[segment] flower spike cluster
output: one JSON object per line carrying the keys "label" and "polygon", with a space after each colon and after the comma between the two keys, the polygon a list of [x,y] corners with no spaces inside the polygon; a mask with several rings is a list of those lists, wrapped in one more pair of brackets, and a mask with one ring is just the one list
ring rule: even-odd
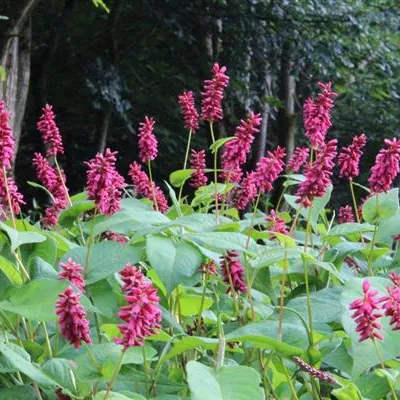
{"label": "flower spike cluster", "polygon": [[305,173],[305,179],[298,187],[296,194],[300,198],[295,201],[305,207],[310,207],[314,198],[323,196],[331,182],[332,171],[334,166],[333,162],[336,155],[337,141],[338,140],[334,139],[326,143],[321,144],[317,153],[316,160],[310,165],[308,167]]}
{"label": "flower spike cluster", "polygon": [[324,84],[319,81],[318,85],[321,91],[316,99],[310,98],[306,99],[303,109],[303,113],[305,130],[305,134],[310,141],[312,147],[316,149],[317,148],[324,143],[327,131],[332,126],[331,117],[331,111],[334,105],[332,98],[333,99],[338,94],[331,90],[331,82]]}
{"label": "flower spike cluster", "polygon": [[10,114],[11,113],[7,112],[5,102],[1,100],[0,103],[0,169],[10,169],[13,157],[14,147],[14,139],[9,123]]}
{"label": "flower spike cluster", "polygon": [[36,173],[39,180],[52,196],[53,203],[52,206],[46,209],[42,221],[45,226],[50,227],[57,224],[60,211],[66,208],[68,200],[67,196],[64,176],[60,177],[60,175],[40,153],[35,153],[33,159],[33,164],[36,170]]}
{"label": "flower spike cluster", "polygon": [[10,114],[6,109],[5,102],[0,100],[0,212],[1,210],[0,218],[1,220],[6,212],[11,212],[15,215],[19,214],[21,209],[21,205],[25,204],[22,194],[19,192],[16,184],[12,177],[7,177],[7,173],[6,170],[11,169],[11,167],[14,151],[14,138],[9,123]]}
{"label": "flower spike cluster", "polygon": [[150,281],[146,279],[139,269],[129,264],[128,263],[120,273],[123,283],[122,290],[125,294],[125,299],[128,305],[121,307],[118,316],[125,322],[118,327],[122,335],[121,339],[116,337],[115,342],[121,345],[126,349],[133,346],[143,346],[146,338],[155,333],[156,329],[160,328],[161,314],[157,292]]}
{"label": "flower spike cluster", "polygon": [[135,187],[136,194],[143,196],[149,199],[153,202],[153,207],[154,209],[158,208],[159,211],[163,213],[167,211],[169,207],[167,200],[165,196],[160,187],[151,182],[148,176],[142,169],[141,165],[136,162],[132,162],[129,167],[129,175]]}
{"label": "flower spike cluster", "polygon": [[372,192],[375,193],[385,192],[389,190],[393,182],[400,170],[400,139],[393,138],[393,140],[385,139],[386,148],[380,150],[376,158],[375,164],[371,169],[371,173],[368,181]]}
{"label": "flower spike cluster", "polygon": [[339,208],[338,215],[339,222],[340,224],[345,223],[350,223],[355,221],[353,211],[351,207],[352,206],[347,205]]}
{"label": "flower spike cluster", "polygon": [[236,292],[247,292],[247,287],[246,283],[244,279],[244,269],[239,259],[239,255],[237,251],[231,250],[233,251],[228,251],[226,256],[222,258],[221,267],[223,275],[223,279],[230,287],[227,291],[233,290]]}
{"label": "flower spike cluster", "polygon": [[290,171],[294,172],[298,172],[305,163],[306,163],[309,156],[309,148],[307,147],[296,147],[292,156],[288,162],[287,163],[287,170]]}
{"label": "flower spike cluster", "polygon": [[146,116],[144,122],[140,122],[139,135],[139,140],[138,144],[139,148],[139,156],[142,162],[146,163],[155,159],[157,155],[158,151],[157,146],[157,140],[154,134],[154,129],[155,123],[154,119]]}
{"label": "flower spike cluster", "polygon": [[80,303],[80,294],[74,292],[73,288],[69,285],[64,292],[59,295],[56,305],[56,313],[58,317],[58,320],[62,335],[76,348],[79,348],[82,342],[89,344],[91,344],[90,332],[89,327],[89,322],[86,318],[86,313],[83,307]]}
{"label": "flower spike cluster", "polygon": [[257,189],[255,175],[254,171],[246,174],[242,180],[240,184],[240,188],[234,192],[234,202],[236,206],[239,210],[244,210],[247,206],[257,195]]}
{"label": "flower spike cluster", "polygon": [[381,299],[376,297],[379,291],[375,290],[371,290],[371,284],[369,280],[365,279],[362,285],[362,289],[364,294],[363,298],[359,298],[350,303],[349,308],[350,310],[354,310],[354,312],[351,316],[357,324],[356,330],[359,334],[359,343],[368,339],[374,339],[383,340],[383,335],[378,331],[383,327],[378,320],[382,317],[382,313],[378,311],[380,308],[379,304]]}
{"label": "flower spike cluster", "polygon": [[303,360],[299,357],[298,358],[297,356],[293,358],[296,363],[297,364],[298,364],[301,369],[309,374],[315,378],[328,383],[332,384],[336,383],[335,378],[334,380],[333,376],[326,372],[320,370],[310,365]]}
{"label": "flower spike cluster", "polygon": [[85,281],[82,274],[83,267],[79,264],[75,262],[70,258],[64,263],[60,263],[60,271],[58,275],[59,279],[67,280],[74,285],[83,293],[85,292]]}
{"label": "flower spike cluster", "polygon": [[200,150],[196,152],[196,151],[192,149],[191,152],[190,164],[190,168],[196,170],[191,174],[190,181],[190,186],[196,189],[205,185],[206,185],[208,180],[205,174],[206,163],[205,158],[205,150]]}
{"label": "flower spike cluster", "polygon": [[123,188],[125,187],[125,182],[122,176],[117,171],[115,167],[117,151],[112,152],[108,147],[104,153],[104,155],[98,153],[93,159],[85,163],[88,168],[87,173],[87,183],[86,187],[88,194],[88,198],[94,200],[96,206],[100,213],[107,215],[111,215],[120,210],[120,202]]}
{"label": "flower spike cluster", "polygon": [[[286,227],[285,220],[280,217],[279,217],[274,209],[270,209],[270,213],[266,218],[266,220],[269,224],[268,230],[271,232],[281,233],[281,234],[288,235],[289,233]],[[276,239],[276,236],[272,233],[271,233],[270,238],[272,239]]]}
{"label": "flower spike cluster", "polygon": [[400,287],[395,287],[393,288],[388,286],[387,289],[388,295],[381,298],[380,300],[382,303],[382,308],[385,312],[385,316],[389,316],[390,320],[389,324],[392,326],[392,330],[400,330]]}
{"label": "flower spike cluster", "polygon": [[359,175],[359,165],[360,159],[362,155],[362,150],[366,143],[366,137],[364,133],[362,135],[354,137],[351,145],[347,147],[344,147],[338,157],[338,162],[340,169],[340,177],[344,177],[348,179],[353,179]]}
{"label": "flower spike cluster", "polygon": [[223,97],[223,93],[224,89],[228,86],[229,81],[229,77],[225,74],[226,70],[226,67],[220,67],[219,64],[215,63],[212,68],[213,78],[210,80],[205,80],[204,84],[204,88],[202,94],[202,103],[201,118],[202,120],[212,122],[220,120],[223,118],[222,103]]}
{"label": "flower spike cluster", "polygon": [[194,95],[192,91],[185,91],[178,97],[179,103],[181,107],[181,112],[184,118],[184,127],[195,132],[199,129],[199,124],[198,120],[199,116],[195,106],[195,102]]}
{"label": "flower spike cluster", "polygon": [[47,104],[42,110],[43,113],[40,118],[37,124],[37,129],[41,132],[43,140],[46,145],[47,149],[47,157],[56,156],[59,154],[63,154],[64,150],[60,133],[55,121],[55,115],[52,109],[52,105]]}
{"label": "flower spike cluster", "polygon": [[262,119],[260,114],[255,114],[251,112],[246,120],[241,120],[240,123],[235,132],[234,139],[226,143],[224,147],[224,151],[222,155],[222,168],[224,171],[222,174],[222,178],[229,182],[239,182],[242,176],[242,166],[246,163],[247,155],[250,151],[255,136],[259,131],[259,127],[261,124]]}

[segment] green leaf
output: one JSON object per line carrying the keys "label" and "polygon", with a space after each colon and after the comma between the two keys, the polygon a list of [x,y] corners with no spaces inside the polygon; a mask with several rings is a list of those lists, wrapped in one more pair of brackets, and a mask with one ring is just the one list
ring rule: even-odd
{"label": "green leaf", "polygon": [[11,284],[16,285],[21,285],[23,284],[23,280],[21,274],[15,265],[3,256],[0,256],[0,269],[4,274],[10,282]]}
{"label": "green leaf", "polygon": [[261,379],[259,373],[255,370],[246,366],[228,366],[215,370],[204,365],[196,361],[191,361],[186,365],[188,383],[191,393],[191,400],[198,400],[210,399],[217,400],[264,400],[265,396],[261,386]]}
{"label": "green leaf", "polygon": [[147,257],[150,263],[162,281],[169,295],[178,284],[195,285],[200,279],[200,275],[199,268],[203,260],[201,253],[195,246],[183,240],[176,243],[170,238],[158,235],[148,235],[146,243],[146,247]]}
{"label": "green leaf", "polygon": [[[126,392],[122,393],[119,393],[111,391],[108,395],[107,399],[110,400],[145,400],[147,399],[143,396],[139,394],[135,393],[127,394]],[[103,400],[105,397],[106,391],[99,391],[94,398],[94,400]]]}
{"label": "green leaf", "polygon": [[[86,284],[91,284],[103,279],[123,269],[127,263],[134,264],[140,261],[142,252],[142,248],[141,247],[117,243],[110,241],[106,241],[93,245],[91,250],[88,264],[89,266],[89,271],[86,280]],[[72,258],[76,262],[83,266],[85,265],[86,251],[87,251],[86,247],[78,247],[65,254],[62,259],[64,263],[68,258]]]}
{"label": "green leaf", "polygon": [[53,266],[48,263],[41,258],[39,257],[34,257],[31,262],[30,269],[31,267],[31,277],[33,280],[42,279],[40,278],[47,279],[58,279],[58,275]]}
{"label": "green leaf", "polygon": [[0,400],[32,400],[37,398],[36,394],[33,387],[30,385],[23,385],[21,386],[17,386],[9,388],[1,389],[0,394]]}
{"label": "green leaf", "polygon": [[19,288],[15,287],[10,289],[5,297],[0,303],[0,308],[19,314],[26,318],[37,321],[52,321],[56,320],[55,309],[55,305],[58,295],[68,286],[68,282],[61,280],[39,279],[30,282]]}
{"label": "green leaf", "polygon": [[360,224],[358,223],[342,223],[344,224],[337,225],[332,228],[328,233],[326,236],[327,237],[341,236],[345,236],[357,233],[368,232],[372,232],[374,229],[374,225],[369,224],[365,223]]}
{"label": "green leaf", "polygon": [[209,150],[210,148],[212,154],[213,154],[221,147],[226,144],[226,143],[236,139],[233,135],[232,137],[227,137],[221,138],[217,140],[211,145],[209,146]]}
{"label": "green leaf", "polygon": [[73,371],[73,364],[70,360],[58,358],[52,358],[44,363],[41,370],[44,374],[54,380],[57,384],[60,387],[67,390],[72,395],[76,394],[76,380]]}
{"label": "green leaf", "polygon": [[312,204],[311,209],[300,206],[296,201],[299,198],[296,196],[286,194],[284,195],[285,199],[289,205],[297,211],[297,209],[306,221],[310,212],[311,223],[314,229],[316,229],[319,216],[324,212],[326,204],[329,202],[333,188],[331,184],[326,191],[323,197],[318,197],[314,199]]}
{"label": "green leaf", "polygon": [[7,235],[11,243],[11,250],[14,251],[20,246],[24,244],[33,243],[39,243],[45,241],[46,237],[44,235],[34,232],[21,232],[14,229],[10,227],[2,222],[0,222],[0,230],[4,231]]}
{"label": "green leaf", "polygon": [[171,173],[169,177],[169,180],[172,186],[179,188],[189,179],[192,174],[196,170],[192,169],[181,169],[183,170],[178,170]]}
{"label": "green leaf", "polygon": [[202,306],[202,312],[208,309],[212,306],[213,302],[212,297],[205,296],[203,300],[202,295],[198,295],[185,293],[179,296],[179,307],[180,311],[183,316],[197,316],[199,313]]}
{"label": "green leaf", "polygon": [[353,383],[349,383],[347,386],[339,388],[333,390],[332,393],[338,400],[359,400],[363,399],[357,387]]}
{"label": "green leaf", "polygon": [[75,220],[82,214],[94,208],[94,201],[88,200],[82,200],[75,203],[64,211],[62,211],[59,217],[59,224],[67,228],[71,228],[73,225]]}
{"label": "green leaf", "polygon": [[387,219],[397,214],[399,207],[399,189],[395,188],[397,189],[392,189],[387,192],[384,192],[376,194],[366,200],[362,207],[362,214],[365,221],[371,224],[375,224],[377,222],[382,219]]}
{"label": "green leaf", "polygon": [[400,212],[397,212],[397,214],[388,219],[383,219],[380,221],[376,236],[376,241],[383,243],[388,243],[392,240],[394,236],[400,234]]}
{"label": "green leaf", "polygon": [[258,347],[274,350],[283,356],[290,357],[301,355],[307,347],[308,343],[307,334],[303,326],[298,323],[291,323],[283,322],[282,331],[283,335],[282,342],[278,338],[279,322],[274,320],[268,320],[266,321],[250,323],[229,333],[226,337],[226,342],[235,342],[240,341],[249,342]]}
{"label": "green leaf", "polygon": [[37,367],[28,360],[24,358],[18,353],[14,351],[11,347],[1,342],[0,343],[0,352],[6,360],[18,370],[27,376],[40,385],[44,387],[52,387],[58,384],[50,377],[49,377]]}
{"label": "green leaf", "polygon": [[[6,69],[2,66],[0,64],[0,82],[4,82],[6,80],[7,74]],[[0,20],[7,20],[8,18],[8,17],[0,15]]]}

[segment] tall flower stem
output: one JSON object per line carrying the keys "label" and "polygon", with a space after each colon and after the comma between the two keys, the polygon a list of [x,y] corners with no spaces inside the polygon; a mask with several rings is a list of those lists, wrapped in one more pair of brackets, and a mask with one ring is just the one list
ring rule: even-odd
{"label": "tall flower stem", "polygon": [[[184,161],[183,170],[186,170],[189,154],[191,143],[192,136],[193,130],[191,129],[190,128],[189,133],[187,144]],[[182,184],[180,188],[178,198],[178,199],[179,204],[181,199],[184,183],[184,182],[182,182]]]}
{"label": "tall flower stem", "polygon": [[97,209],[96,207],[92,218],[90,232],[89,236],[87,240],[87,248],[85,258],[84,275],[86,276],[89,270],[89,260],[92,247],[94,243],[94,227],[95,221],[97,214]]}
{"label": "tall flower stem", "polygon": [[152,188],[153,202],[154,206],[155,204],[156,211],[159,211],[158,203],[155,194],[155,184],[153,180],[152,174],[151,163],[149,160],[147,163],[149,176],[151,188]]}
{"label": "tall flower stem", "polygon": [[123,358],[126,350],[125,348],[121,353],[120,357],[118,361],[115,369],[109,383],[103,400],[107,400],[109,397],[110,391],[111,391],[119,372],[122,365]]}
{"label": "tall flower stem", "polygon": [[[63,175],[56,156],[54,158],[54,162],[59,176],[62,183],[63,189],[64,191],[70,207],[72,207],[72,202],[67,188],[65,182],[64,177]],[[85,242],[83,232],[79,220],[77,220],[77,224],[81,238],[83,245]]]}
{"label": "tall flower stem", "polygon": [[286,367],[281,357],[279,357],[280,362],[286,378],[287,382],[289,385],[292,395],[292,397],[296,400],[298,400],[298,397],[294,386],[292,380],[289,375]]}
{"label": "tall flower stem", "polygon": [[[376,221],[375,224],[373,234],[373,236],[370,244],[371,244],[369,253],[368,258],[368,276],[373,276],[372,265],[372,259],[373,251],[376,239],[377,232],[379,223],[379,221]],[[379,203],[378,196],[376,196],[376,207],[377,211],[379,207]]]}
{"label": "tall flower stem", "polygon": [[42,323],[42,324],[45,336],[46,345],[49,357],[49,358],[53,358],[52,348],[51,345],[47,329],[46,324],[43,320]]}
{"label": "tall flower stem", "polygon": [[356,200],[354,190],[352,179],[349,179],[349,185],[352,198],[354,210],[357,222],[360,223],[360,216],[359,214]]}
{"label": "tall flower stem", "polygon": [[[374,348],[380,363],[382,369],[385,369],[385,366],[382,354],[379,348],[377,341],[376,341],[374,337],[372,340],[374,345]],[[393,383],[391,382],[389,378],[387,378],[387,380],[388,384],[389,384],[393,399],[398,400],[398,398],[396,394],[395,388],[393,387]]]}
{"label": "tall flower stem", "polygon": [[285,245],[285,250],[283,264],[283,274],[282,278],[280,294],[279,311],[279,315],[278,336],[278,340],[282,341],[283,331],[283,322],[284,300],[284,295],[286,282],[286,278],[288,263],[287,251],[286,244]]}
{"label": "tall flower stem", "polygon": [[[215,203],[216,223],[218,226],[219,222],[219,214],[218,193],[218,179],[217,175],[218,153],[217,149],[215,149],[214,156],[214,163],[213,167],[214,171],[214,175],[215,195]],[[215,137],[213,127],[213,122],[210,121],[209,123],[211,136],[212,140],[212,144],[216,143],[215,142]]]}
{"label": "tall flower stem", "polygon": [[143,343],[142,350],[143,362],[143,366],[145,381],[145,385],[146,397],[150,395],[150,391],[149,393],[150,388],[148,378],[149,367],[147,362],[146,355],[145,346]]}

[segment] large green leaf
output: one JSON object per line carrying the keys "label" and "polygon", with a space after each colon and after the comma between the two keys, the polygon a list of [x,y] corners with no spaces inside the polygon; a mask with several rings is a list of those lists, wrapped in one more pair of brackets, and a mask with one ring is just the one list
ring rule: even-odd
{"label": "large green leaf", "polygon": [[206,399],[219,400],[264,400],[265,396],[261,386],[261,379],[259,373],[255,370],[246,366],[228,366],[215,370],[196,361],[191,361],[186,365],[187,373],[187,378],[191,394],[191,400],[202,400]]}
{"label": "large green leaf", "polygon": [[178,284],[194,285],[199,281],[200,277],[199,268],[203,260],[202,254],[195,246],[183,240],[176,243],[171,238],[158,235],[151,235],[147,236],[146,249],[148,259],[151,265],[155,270],[162,281],[168,293],[171,293]]}
{"label": "large green leaf", "polygon": [[342,223],[344,224],[340,224],[333,227],[326,236],[328,237],[339,236],[345,236],[350,235],[356,233],[368,232],[372,232],[374,230],[374,226],[370,224],[362,223],[363,224],[355,223]]}
{"label": "large green leaf", "polygon": [[82,214],[94,208],[94,201],[84,199],[86,200],[81,200],[76,202],[71,206],[66,209],[67,210],[62,211],[59,217],[59,224],[64,227],[69,228],[73,226],[75,220]]}
{"label": "large green leaf", "polygon": [[9,388],[1,389],[0,394],[0,400],[33,400],[37,399],[37,396],[33,387],[29,385],[23,385],[21,386],[17,386]]}
{"label": "large green leaf", "polygon": [[33,243],[38,243],[42,242],[46,240],[45,236],[36,232],[28,231],[30,232],[21,232],[14,229],[2,222],[0,222],[0,230],[5,232],[10,240],[11,246],[11,250],[14,251],[20,246],[24,244]]}
{"label": "large green leaf", "polygon": [[249,342],[259,347],[270,349],[274,350],[284,356],[289,357],[301,355],[307,347],[308,343],[307,334],[303,326],[299,323],[291,323],[283,322],[282,329],[282,341],[278,339],[279,322],[274,320],[268,320],[266,321],[256,322],[248,324],[233,331],[226,335],[226,341],[229,342],[242,341]]}
{"label": "large green leaf", "polygon": [[4,274],[10,282],[12,284],[17,285],[21,285],[23,282],[23,280],[20,272],[14,264],[3,256],[0,256],[0,269]]}
{"label": "large green leaf", "polygon": [[46,361],[42,367],[41,370],[44,374],[56,382],[58,386],[66,390],[71,394],[76,394],[76,381],[73,370],[73,364],[70,360],[58,358],[53,358]]}
{"label": "large green leaf", "polygon": [[[103,279],[123,269],[127,263],[134,264],[141,260],[142,248],[138,246],[127,245],[109,241],[105,241],[94,245],[91,250],[88,264],[89,268],[88,274],[86,277],[86,283],[91,284]],[[85,263],[87,247],[78,247],[65,254],[62,259],[64,263],[68,258],[72,258],[76,262],[84,266]]]}
{"label": "large green leaf", "polygon": [[397,189],[392,189],[387,192],[378,193],[372,196],[366,200],[362,207],[362,214],[365,221],[371,224],[375,224],[378,220],[385,219],[395,216],[399,209],[399,189],[395,188]]}

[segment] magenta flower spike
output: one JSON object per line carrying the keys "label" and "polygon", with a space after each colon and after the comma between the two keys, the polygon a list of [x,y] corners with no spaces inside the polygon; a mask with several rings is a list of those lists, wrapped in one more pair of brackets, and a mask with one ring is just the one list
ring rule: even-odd
{"label": "magenta flower spike", "polygon": [[[280,234],[288,235],[289,233],[286,227],[285,220],[280,217],[277,214],[275,210],[271,209],[269,214],[266,218],[266,222],[270,223],[267,229],[271,232],[282,233]],[[276,236],[273,234],[271,234],[270,238],[275,240]]]}
{"label": "magenta flower spike", "polygon": [[243,292],[243,293],[247,291],[247,287],[246,283],[244,279],[244,268],[239,259],[239,255],[237,251],[231,250],[233,251],[228,251],[226,256],[222,257],[221,266],[223,277],[224,282],[228,284],[230,288],[229,287],[228,291],[233,290],[236,292]]}
{"label": "magenta flower spike", "polygon": [[354,215],[353,212],[352,207],[348,205],[344,206],[339,208],[338,215],[339,223],[350,223],[355,221]]}
{"label": "magenta flower spike", "polygon": [[318,85],[321,91],[318,95],[317,99],[310,98],[306,100],[303,109],[303,114],[305,130],[305,134],[310,141],[312,147],[316,149],[323,144],[328,130],[332,126],[331,117],[331,111],[334,105],[333,98],[337,96],[337,94],[331,90],[331,83],[324,84],[319,81]]}
{"label": "magenta flower spike", "polygon": [[296,363],[304,371],[315,378],[328,383],[332,384],[336,383],[335,378],[334,380],[333,376],[326,372],[320,370],[310,365],[303,360],[299,357],[297,357],[297,356],[293,358]]}
{"label": "magenta flower spike", "polygon": [[307,147],[296,147],[292,156],[288,162],[287,165],[287,170],[290,171],[294,172],[298,172],[301,168],[307,162],[309,155],[309,148]]}
{"label": "magenta flower spike", "polygon": [[10,113],[7,112],[5,103],[2,99],[0,102],[0,169],[10,169],[13,157],[14,149],[14,139],[11,128],[9,124]]}
{"label": "magenta flower spike", "polygon": [[369,280],[365,279],[362,284],[362,288],[364,296],[355,300],[349,305],[349,309],[355,312],[350,316],[357,324],[356,330],[358,333],[360,342],[370,339],[374,339],[383,340],[383,336],[379,331],[382,327],[379,321],[383,314],[379,311],[381,298],[377,298],[378,292],[377,290],[371,290],[371,284]]}
{"label": "magenta flower spike", "polygon": [[206,165],[205,154],[205,150],[200,150],[196,152],[196,151],[192,149],[191,152],[190,164],[190,168],[195,170],[191,175],[189,185],[196,189],[206,185],[208,180],[205,171]]}
{"label": "magenta flower spike", "polygon": [[138,144],[139,150],[139,157],[142,162],[146,163],[155,159],[158,153],[157,145],[158,145],[156,137],[154,133],[154,129],[155,123],[154,119],[149,117],[145,116],[145,121],[140,123],[139,134],[139,140]]}
{"label": "magenta flower spike", "polygon": [[400,287],[395,287],[393,288],[388,286],[387,289],[388,295],[381,298],[380,300],[382,304],[382,308],[385,312],[385,316],[389,316],[390,320],[389,324],[392,326],[392,330],[400,330]]}
{"label": "magenta flower spike", "polygon": [[229,81],[229,77],[225,74],[226,70],[226,67],[220,67],[219,64],[215,63],[212,68],[213,78],[209,80],[205,80],[204,84],[204,88],[202,94],[202,100],[201,119],[205,121],[213,122],[221,120],[223,117],[222,102],[223,98],[224,90],[228,85]]}
{"label": "magenta flower spike", "polygon": [[52,109],[52,105],[46,104],[47,105],[41,109],[43,113],[40,118],[37,124],[37,128],[42,135],[43,140],[46,145],[47,149],[47,157],[56,156],[58,154],[63,154],[64,150],[60,133],[55,121],[55,115]]}
{"label": "magenta flower spike", "polygon": [[381,149],[378,154],[374,165],[371,169],[371,173],[368,181],[372,192],[374,193],[387,192],[391,187],[393,182],[400,170],[400,139],[393,138],[392,140],[386,139],[384,141],[386,148]]}
{"label": "magenta flower spike", "polygon": [[104,155],[98,153],[93,159],[85,163],[87,167],[87,182],[86,189],[88,194],[88,198],[94,201],[99,212],[105,215],[111,215],[120,210],[120,205],[122,190],[126,185],[124,179],[117,171],[115,166],[117,151],[112,152],[108,147],[104,153]]}
{"label": "magenta flower spike", "polygon": [[[0,208],[5,212],[10,211],[8,212],[13,212],[14,215],[18,215],[21,211],[21,206],[26,204],[24,200],[23,196],[19,191],[17,186],[14,180],[10,177],[5,178],[3,173],[0,173]],[[6,187],[6,181],[9,193],[11,206],[11,211],[9,208],[9,204]],[[7,179],[7,181],[4,180]]]}
{"label": "magenta flower spike", "polygon": [[115,338],[115,342],[126,349],[133,346],[143,346],[146,338],[152,335],[160,328],[161,314],[157,292],[150,281],[145,278],[139,269],[131,265],[127,264],[124,269],[120,272],[121,278],[124,284],[122,290],[125,294],[125,299],[128,305],[121,307],[118,316],[125,322],[117,326],[123,336],[120,338]]}
{"label": "magenta flower spike", "polygon": [[64,263],[60,263],[60,271],[58,277],[63,280],[67,280],[77,287],[83,294],[85,291],[85,281],[82,275],[83,267],[79,264],[75,262],[70,258]]}
{"label": "magenta flower spike", "polygon": [[183,116],[184,120],[184,125],[186,129],[192,130],[194,134],[199,128],[199,120],[198,122],[199,116],[197,110],[195,106],[195,100],[194,95],[192,91],[185,91],[178,97],[179,103],[181,107],[181,112]]}
{"label": "magenta flower spike", "polygon": [[64,292],[59,295],[56,305],[56,312],[61,332],[65,339],[76,348],[80,347],[82,342],[89,344],[91,344],[90,332],[89,327],[89,322],[86,318],[86,313],[79,301],[80,299],[80,294],[74,292],[73,288],[69,285]]}
{"label": "magenta flower spike", "polygon": [[362,150],[366,143],[366,137],[364,133],[362,135],[354,137],[351,145],[342,149],[338,157],[338,164],[340,168],[340,177],[344,177],[348,179],[353,179],[359,175],[359,165],[360,159],[362,155]]}

